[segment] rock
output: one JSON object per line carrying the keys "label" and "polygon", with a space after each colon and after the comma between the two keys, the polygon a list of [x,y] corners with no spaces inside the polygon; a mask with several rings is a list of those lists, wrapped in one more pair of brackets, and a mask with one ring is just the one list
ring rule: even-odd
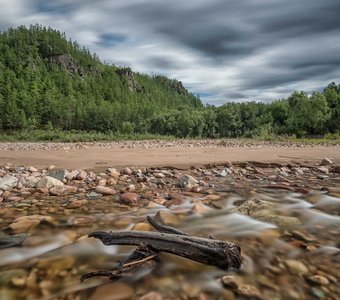
{"label": "rock", "polygon": [[87,176],[87,172],[86,172],[82,170],[80,170],[77,175],[76,178],[76,179],[81,180],[85,180]]}
{"label": "rock", "polygon": [[109,284],[103,285],[96,288],[95,290],[88,299],[91,300],[116,300],[129,299],[133,299],[134,293],[134,292],[133,288],[129,285],[125,283],[118,282],[114,282]]}
{"label": "rock", "polygon": [[317,178],[321,180],[325,180],[329,179],[329,176],[327,175],[322,174],[318,174]]}
{"label": "rock", "polygon": [[84,199],[78,199],[70,201],[68,205],[67,204],[66,208],[71,209],[78,208],[82,206],[87,204],[88,202],[88,200]]}
{"label": "rock", "polygon": [[9,229],[10,229],[12,233],[16,234],[29,232],[29,231],[33,229],[42,222],[46,222],[51,224],[55,221],[54,220],[53,218],[49,216],[36,215],[32,215],[30,216],[26,216],[20,217],[16,219],[9,225]]}
{"label": "rock", "polygon": [[47,173],[47,177],[48,176],[52,177],[60,181],[62,181],[68,177],[69,173],[67,170],[51,170]]}
{"label": "rock", "polygon": [[329,158],[326,158],[322,159],[322,160],[320,164],[320,166],[328,166],[333,164],[332,160],[329,159]]}
{"label": "rock", "polygon": [[124,175],[128,175],[128,176],[132,175],[133,171],[132,173],[132,170],[128,167],[125,168],[120,171],[120,174]]}
{"label": "rock", "polygon": [[27,234],[18,234],[16,235],[0,237],[0,249],[12,247],[16,246],[20,246],[28,236]]}
{"label": "rock", "polygon": [[298,218],[289,216],[271,215],[265,215],[260,214],[262,215],[253,215],[251,216],[261,221],[274,224],[280,227],[295,227],[301,225],[301,221]]}
{"label": "rock", "polygon": [[308,277],[308,281],[309,281],[314,284],[319,285],[327,285],[329,284],[329,280],[325,277],[320,275],[313,275],[315,276]]}
{"label": "rock", "polygon": [[273,211],[277,206],[273,203],[272,202],[255,199],[251,199],[253,200],[249,200],[245,201],[238,206],[233,209],[233,212],[237,212],[241,214],[246,215],[252,216],[256,213],[260,211],[266,211],[263,213],[258,214],[259,216],[264,215],[269,211]]}
{"label": "rock", "polygon": [[308,273],[308,269],[302,262],[295,260],[286,260],[284,263],[285,265],[291,273],[300,275],[304,275],[304,274]]}
{"label": "rock", "polygon": [[328,167],[321,166],[321,167],[316,168],[319,169],[317,170],[325,174],[329,174],[329,170]]}
{"label": "rock", "polygon": [[27,279],[27,274],[21,274],[23,275],[16,276],[12,278],[11,283],[13,286],[18,287],[24,287],[26,285]]}
{"label": "rock", "polygon": [[55,196],[69,195],[72,194],[76,193],[78,191],[77,187],[73,186],[69,186],[65,185],[66,186],[58,186],[54,187],[49,190],[50,195]]}
{"label": "rock", "polygon": [[294,167],[293,169],[292,167],[292,171],[297,175],[301,175],[299,176],[304,175],[304,171],[300,168],[298,168]]}
{"label": "rock", "polygon": [[177,216],[173,214],[169,211],[163,210],[159,210],[156,215],[155,217],[156,219],[157,220],[166,225],[175,225],[179,224],[179,220]]}
{"label": "rock", "polygon": [[99,185],[95,188],[95,192],[103,195],[114,195],[116,194],[116,190],[112,189],[112,188],[100,185]]}
{"label": "rock", "polygon": [[0,190],[6,191],[10,190],[16,186],[18,182],[18,178],[17,178],[13,176],[7,175],[0,179]]}
{"label": "rock", "polygon": [[72,180],[76,179],[79,172],[78,170],[74,170],[70,172],[69,173],[66,177],[67,180]]}
{"label": "rock", "polygon": [[221,177],[226,177],[228,174],[228,172],[224,169],[217,175]]}
{"label": "rock", "polygon": [[58,256],[52,256],[50,257],[40,257],[40,258],[37,264],[37,268],[39,269],[46,270],[46,273],[47,277],[53,278],[57,276],[61,271],[66,270],[71,270],[74,265],[77,259],[73,256],[64,256],[66,257]]}
{"label": "rock", "polygon": [[37,182],[41,179],[34,176],[29,176],[25,178],[25,186],[30,187],[35,187],[37,183]]}
{"label": "rock", "polygon": [[165,178],[166,176],[162,173],[154,173],[153,176],[158,179]]}
{"label": "rock", "polygon": [[190,175],[186,174],[179,178],[179,181],[178,186],[182,188],[186,188],[189,185],[194,185],[198,184],[198,180],[197,180],[193,177]]}
{"label": "rock", "polygon": [[[13,270],[8,270],[0,271],[0,285],[3,287],[7,285],[11,282],[13,278],[21,276],[25,276],[27,273],[27,271],[23,269],[11,269]],[[0,295],[2,294],[1,292]],[[11,297],[10,299],[12,299]]]}
{"label": "rock", "polygon": [[36,168],[32,166],[30,166],[26,169],[30,172],[33,173],[33,172],[37,172],[40,171]]}
{"label": "rock", "polygon": [[151,227],[150,224],[143,222],[139,223],[137,223],[133,228],[132,230],[145,231],[150,231]]}
{"label": "rock", "polygon": [[45,176],[47,177],[44,177],[37,182],[37,187],[40,188],[47,188],[49,189],[55,187],[59,187],[64,185],[64,183],[59,180],[49,176]]}
{"label": "rock", "polygon": [[295,230],[291,232],[292,236],[293,236],[298,239],[306,242],[315,242],[318,240],[315,237],[311,236],[299,231]]}
{"label": "rock", "polygon": [[340,171],[340,165],[338,165],[334,167],[334,173],[338,173],[339,175]]}
{"label": "rock", "polygon": [[203,215],[208,213],[211,212],[212,209],[209,207],[205,205],[200,203],[195,203],[197,204],[194,204],[191,210],[194,213]]}
{"label": "rock", "polygon": [[116,179],[112,178],[109,178],[107,181],[107,185],[112,186],[116,185],[117,183]]}
{"label": "rock", "polygon": [[120,173],[114,168],[108,168],[108,171],[107,169],[109,176],[110,176],[114,178],[118,178],[120,175]]}
{"label": "rock", "polygon": [[237,290],[238,288],[241,284],[241,282],[239,278],[235,276],[231,275],[225,275],[227,276],[223,276],[221,280],[224,287],[229,288],[233,290]]}
{"label": "rock", "polygon": [[106,186],[107,182],[108,181],[104,178],[103,178],[99,180],[98,181],[97,186]]}
{"label": "rock", "polygon": [[126,193],[121,194],[120,199],[123,203],[128,204],[136,204],[136,203],[138,200],[139,199],[139,195],[135,193],[128,192]]}
{"label": "rock", "polygon": [[99,198],[102,197],[102,194],[97,193],[94,191],[92,191],[86,195],[87,198],[91,200],[94,200]]}
{"label": "rock", "polygon": [[163,298],[161,294],[157,292],[150,292],[146,294],[139,298],[139,300],[162,300]]}
{"label": "rock", "polygon": [[263,299],[260,292],[257,287],[256,287],[252,285],[251,285],[244,284],[240,285],[236,291],[236,292],[239,296],[244,297],[251,299]]}

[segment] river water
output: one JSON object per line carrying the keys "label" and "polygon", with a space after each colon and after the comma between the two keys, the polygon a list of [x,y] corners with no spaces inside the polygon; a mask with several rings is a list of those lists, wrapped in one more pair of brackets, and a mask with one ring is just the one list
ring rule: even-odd
{"label": "river water", "polygon": [[[2,239],[6,232],[6,228],[15,218],[25,215],[38,215],[51,216],[51,220],[41,223],[28,233],[23,233],[18,236],[24,243],[0,249],[0,299],[153,299],[340,299],[340,194],[312,190],[306,194],[260,187],[241,186],[231,187],[220,178],[215,183],[216,192],[212,195],[201,193],[186,193],[183,203],[167,208],[162,206],[144,204],[135,208],[123,205],[116,200],[117,196],[107,196],[88,201],[77,208],[67,208],[68,197],[30,196],[19,202],[2,204],[1,219]],[[192,235],[236,242],[241,246],[243,261],[242,270],[227,272],[168,254],[160,254],[162,265],[151,274],[141,274],[113,282],[103,277],[92,278],[80,283],[80,276],[95,269],[108,269],[131,252],[134,247],[124,246],[105,246],[98,240],[86,237],[91,231],[100,230],[111,231],[136,229],[151,230],[146,220],[147,215],[154,215],[161,210],[165,221],[184,232]]]}

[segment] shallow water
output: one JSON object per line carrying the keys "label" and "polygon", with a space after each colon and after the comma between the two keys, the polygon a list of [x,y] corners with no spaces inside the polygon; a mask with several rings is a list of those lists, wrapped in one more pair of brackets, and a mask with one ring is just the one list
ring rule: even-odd
{"label": "shallow water", "polygon": [[[150,208],[146,207],[133,208],[119,204],[114,196],[91,200],[87,204],[76,209],[66,209],[67,197],[41,197],[37,199],[29,197],[18,203],[9,203],[1,206],[9,211],[1,216],[2,231],[17,217],[25,215],[48,215],[54,218],[53,222],[40,225],[30,232],[21,246],[7,248],[0,250],[0,299],[136,299],[152,291],[158,292],[163,295],[163,299],[339,299],[340,242],[340,198],[330,195],[325,192],[313,192],[306,195],[293,192],[264,189],[248,188],[240,189],[235,188],[217,193],[220,199],[209,199],[203,194],[187,194],[185,204],[167,209],[163,207]],[[129,254],[134,247],[120,246],[105,246],[95,239],[86,238],[89,232],[97,230],[125,230],[134,229],[135,225],[146,221],[146,215],[153,215],[160,210],[164,210],[176,216],[177,220],[176,228],[193,235],[233,241],[241,245],[244,264],[239,272],[228,272],[166,254],[161,254],[162,266],[151,274],[137,274],[131,279],[112,282],[105,278],[92,278],[80,284],[80,275],[99,268],[106,269]],[[248,296],[221,284],[221,278],[226,275],[232,275],[237,284],[255,288]],[[315,275],[325,277],[328,281],[327,285],[310,284],[308,278]],[[223,182],[217,182],[217,186],[223,187]]]}

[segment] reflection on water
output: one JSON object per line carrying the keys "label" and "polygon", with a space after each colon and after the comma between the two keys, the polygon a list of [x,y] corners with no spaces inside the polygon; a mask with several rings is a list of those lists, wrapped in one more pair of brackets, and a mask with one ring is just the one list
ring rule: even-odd
{"label": "reflection on water", "polygon": [[[106,278],[95,278],[80,284],[79,279],[82,274],[97,268],[110,268],[114,263],[127,255],[133,248],[122,246],[104,246],[96,240],[87,238],[86,234],[96,229],[107,230],[122,230],[134,228],[136,224],[144,224],[142,228],[147,228],[146,217],[158,211],[160,207],[133,209],[112,202],[112,198],[104,197],[76,210],[62,208],[63,199],[44,199],[37,201],[26,199],[26,203],[34,203],[34,207],[30,205],[13,206],[3,218],[2,230],[6,228],[11,221],[18,216],[28,214],[44,214],[53,216],[56,220],[54,226],[37,226],[21,245],[0,250],[0,299],[135,299],[152,291],[165,295],[170,299],[192,299],[204,291],[213,298],[217,297],[232,299],[236,296],[221,285],[221,278],[229,273],[210,266],[206,266],[167,254],[161,254],[163,264],[159,270],[138,280],[134,278],[109,284]],[[171,209],[161,208],[177,217],[177,227],[183,231],[194,235],[234,241],[241,245],[244,261],[241,272],[223,280],[237,280],[242,283],[224,283],[225,286],[236,284],[250,286],[255,289],[250,297],[268,299],[326,299],[327,289],[339,280],[340,256],[339,244],[340,238],[340,199],[323,193],[304,195],[285,191],[281,192],[267,190],[246,192],[220,192],[220,199],[206,201],[205,195],[190,196],[184,205]],[[306,277],[315,275],[322,276],[331,282],[324,286],[316,285],[305,298],[299,298],[304,291]],[[259,296],[256,291],[262,291]],[[243,295],[240,299],[248,298]]]}

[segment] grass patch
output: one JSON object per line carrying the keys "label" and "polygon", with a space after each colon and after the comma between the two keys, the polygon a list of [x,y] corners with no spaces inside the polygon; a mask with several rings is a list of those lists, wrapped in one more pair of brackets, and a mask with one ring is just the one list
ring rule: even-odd
{"label": "grass patch", "polygon": [[172,140],[176,138],[172,136],[167,136],[148,134],[124,134],[95,132],[73,131],[65,131],[54,129],[52,130],[30,130],[10,132],[0,133],[0,141],[3,142],[67,142],[83,142],[106,141],[111,141],[134,140],[152,140],[156,139],[167,140]]}

